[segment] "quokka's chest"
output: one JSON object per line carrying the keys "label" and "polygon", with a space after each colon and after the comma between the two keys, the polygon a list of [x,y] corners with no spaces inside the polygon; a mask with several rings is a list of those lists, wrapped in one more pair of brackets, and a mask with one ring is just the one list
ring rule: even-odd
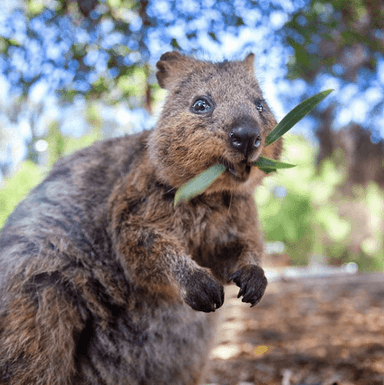
{"label": "quokka's chest", "polygon": [[231,272],[234,268],[244,248],[246,241],[246,235],[243,230],[244,225],[242,219],[233,214],[229,213],[226,207],[220,208],[216,205],[208,209],[203,213],[201,208],[183,220],[176,220],[177,223],[173,229],[174,233],[185,249],[188,255],[201,266],[211,268],[218,279],[225,282]]}

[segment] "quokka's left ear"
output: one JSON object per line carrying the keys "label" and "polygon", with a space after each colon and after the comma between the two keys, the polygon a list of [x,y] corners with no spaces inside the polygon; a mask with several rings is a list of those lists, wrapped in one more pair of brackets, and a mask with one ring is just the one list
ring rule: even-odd
{"label": "quokka's left ear", "polygon": [[156,66],[158,70],[156,74],[157,79],[160,86],[165,89],[170,89],[173,83],[190,72],[195,64],[198,62],[196,59],[181,54],[178,52],[174,51],[172,52],[168,52],[162,55]]}

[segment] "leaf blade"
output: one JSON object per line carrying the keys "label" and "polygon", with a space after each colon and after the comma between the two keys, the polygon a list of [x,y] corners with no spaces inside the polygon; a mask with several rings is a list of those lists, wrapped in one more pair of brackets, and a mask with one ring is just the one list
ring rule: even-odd
{"label": "leaf blade", "polygon": [[305,100],[295,107],[281,120],[267,137],[265,146],[272,144],[282,136],[309,113],[323,100],[334,90],[330,89],[316,94]]}
{"label": "leaf blade", "polygon": [[225,165],[220,164],[216,164],[198,175],[186,183],[181,186],[177,191],[175,195],[174,202],[174,207],[181,201],[187,201],[200,194],[208,188],[226,169]]}
{"label": "leaf blade", "polygon": [[265,168],[266,169],[286,169],[296,167],[296,165],[291,164],[283,162],[277,161],[268,157],[260,156],[258,160],[252,164],[252,165],[257,167],[261,169]]}

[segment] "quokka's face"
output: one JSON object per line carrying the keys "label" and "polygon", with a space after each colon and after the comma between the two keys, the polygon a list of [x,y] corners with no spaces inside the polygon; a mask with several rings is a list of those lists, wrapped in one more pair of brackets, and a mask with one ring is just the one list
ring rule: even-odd
{"label": "quokka's face", "polygon": [[178,187],[211,166],[219,163],[226,166],[226,171],[207,191],[232,190],[255,184],[265,175],[252,164],[262,154],[274,158],[279,155],[281,147],[278,143],[279,150],[272,146],[265,148],[265,139],[276,123],[275,119],[263,97],[259,86],[253,74],[253,54],[241,62],[227,62],[214,64],[185,57],[177,54],[174,60],[182,61],[182,71],[178,66],[174,74],[176,78],[168,88],[170,93],[163,107],[163,111],[151,142],[155,155],[153,159],[165,181],[174,187]]}

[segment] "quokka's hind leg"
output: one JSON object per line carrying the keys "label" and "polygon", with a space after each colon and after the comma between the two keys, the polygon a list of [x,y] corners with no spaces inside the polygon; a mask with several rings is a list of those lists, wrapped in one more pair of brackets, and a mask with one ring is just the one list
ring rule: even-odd
{"label": "quokka's hind leg", "polygon": [[13,296],[8,298],[5,310],[0,316],[0,384],[8,385],[72,385],[76,374],[76,365],[75,361],[76,347],[74,336],[84,327],[78,311],[69,298],[54,287],[48,286],[37,291],[32,289],[24,290],[17,288],[13,291]]}

